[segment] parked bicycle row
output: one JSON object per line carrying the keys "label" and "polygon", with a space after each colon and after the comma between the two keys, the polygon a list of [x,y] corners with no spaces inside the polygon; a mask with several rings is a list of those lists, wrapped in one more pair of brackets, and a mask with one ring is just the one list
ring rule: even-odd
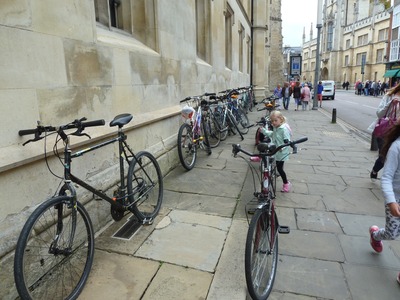
{"label": "parked bicycle row", "polygon": [[239,135],[242,141],[244,139],[243,135],[249,131],[249,120],[247,116],[247,112],[252,109],[255,103],[252,86],[222,91],[218,93],[206,93],[196,96],[189,96],[179,102],[186,104],[182,109],[182,115],[184,122],[179,128],[177,141],[179,158],[182,165],[185,169],[190,170],[194,167],[197,157],[197,153],[199,149],[205,150],[209,156],[212,152],[211,149],[216,147],[230,135]]}

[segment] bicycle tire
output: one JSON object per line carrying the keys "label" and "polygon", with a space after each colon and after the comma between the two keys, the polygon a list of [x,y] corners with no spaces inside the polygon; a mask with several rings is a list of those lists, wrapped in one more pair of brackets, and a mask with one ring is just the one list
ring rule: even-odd
{"label": "bicycle tire", "polygon": [[227,117],[229,120],[229,125],[231,126],[230,128],[234,134],[239,133],[241,140],[244,140],[243,134],[242,134],[237,125],[237,121],[235,117],[229,112],[228,111]]}
{"label": "bicycle tire", "polygon": [[[94,235],[93,226],[87,211],[81,203],[76,203],[76,214],[72,213],[71,197],[65,196],[59,196],[47,200],[37,207],[28,219],[22,230],[17,243],[14,260],[14,277],[17,290],[22,299],[76,299],[84,288],[91,269],[94,255]],[[72,233],[74,237],[72,248],[68,247]],[[57,247],[52,250],[57,236]],[[57,233],[57,228],[62,231]]]}
{"label": "bicycle tire", "polygon": [[212,150],[211,150],[209,138],[208,133],[208,131],[206,127],[206,122],[205,118],[202,118],[201,127],[201,133],[203,137],[203,145],[205,146],[204,150],[206,151],[208,155],[210,155],[212,154]]}
{"label": "bicycle tire", "polygon": [[131,204],[130,209],[139,220],[151,224],[153,219],[156,217],[161,207],[163,196],[163,177],[158,163],[155,157],[150,153],[146,151],[142,151],[137,153],[129,166],[127,179],[128,199]]}
{"label": "bicycle tire", "polygon": [[243,134],[247,134],[249,130],[249,128],[248,127],[250,122],[249,121],[248,117],[245,112],[244,112],[242,108],[238,108],[237,111],[237,118],[238,124],[242,125],[240,127],[238,126],[240,128],[240,132]]}
{"label": "bicycle tire", "polygon": [[214,118],[218,124],[218,125],[220,132],[220,140],[222,141],[226,140],[226,139],[228,135],[229,127],[225,121],[224,123],[224,114],[221,114],[221,112],[217,111],[214,114]]}
{"label": "bicycle tire", "polygon": [[209,116],[204,120],[205,130],[206,132],[207,130],[207,134],[209,142],[209,146],[212,148],[219,146],[221,139],[221,133],[219,129],[219,125],[215,123],[217,122],[214,117]]}
{"label": "bicycle tire", "polygon": [[[270,218],[268,208],[269,207],[265,206],[263,208],[257,209],[250,223],[247,236],[245,251],[245,272],[247,288],[252,299],[261,300],[267,299],[272,290],[276,274],[278,258],[278,236],[277,232],[278,228],[278,224],[275,212],[273,213],[274,219]],[[273,221],[273,226],[270,225]],[[271,248],[271,241],[273,241]]]}
{"label": "bicycle tire", "polygon": [[179,128],[177,142],[179,159],[183,167],[187,170],[191,170],[194,166],[196,162],[197,154],[197,145],[193,141],[193,135],[192,128],[189,124],[185,123]]}

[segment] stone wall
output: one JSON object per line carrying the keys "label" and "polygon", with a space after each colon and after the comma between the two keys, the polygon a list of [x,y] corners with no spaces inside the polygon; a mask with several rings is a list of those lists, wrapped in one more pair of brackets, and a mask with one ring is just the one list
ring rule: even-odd
{"label": "stone wall", "polygon": [[[56,192],[60,180],[50,174],[44,162],[44,151],[45,143],[50,165],[58,175],[62,175],[62,167],[52,152],[52,138],[21,146],[29,137],[18,137],[18,130],[34,128],[39,119],[43,125],[60,125],[85,116],[88,120],[105,119],[107,126],[87,129],[92,140],[73,137],[72,142],[74,148],[85,147],[111,136],[115,129],[108,128],[108,123],[118,114],[127,112],[133,114],[134,120],[125,127],[129,143],[135,151],[148,150],[157,157],[164,175],[177,165],[176,136],[180,123],[180,108],[179,101],[187,96],[219,91],[250,84],[249,70],[253,69],[255,81],[263,90],[268,84],[266,72],[269,62],[265,48],[265,35],[259,40],[255,35],[253,68],[248,67],[249,60],[244,59],[243,71],[239,71],[239,23],[244,28],[245,36],[251,36],[250,1],[206,1],[211,13],[207,30],[209,34],[209,60],[203,61],[197,57],[196,40],[195,1],[183,0],[146,1],[144,9],[154,8],[154,15],[145,15],[152,27],[147,29],[147,33],[152,35],[148,46],[145,39],[135,39],[133,35],[96,23],[94,1],[68,0],[64,1],[44,0],[2,0],[0,4],[0,98],[2,108],[0,112],[0,184],[2,209],[0,213],[0,255],[2,267],[0,277],[0,299],[13,299],[16,292],[13,285],[12,268],[13,251],[20,231],[28,216],[37,205]],[[95,186],[108,188],[112,185],[118,159],[112,145],[76,160],[72,170],[78,177],[92,181]],[[79,190],[80,200],[85,202],[97,230],[111,220],[108,203],[95,201],[92,194]],[[225,65],[225,25],[224,14],[228,2],[235,16],[232,31],[232,66],[229,70]],[[263,11],[257,13],[257,22],[265,27],[270,21],[266,16],[269,4],[262,0]],[[242,58],[250,57],[250,48],[243,46]]]}

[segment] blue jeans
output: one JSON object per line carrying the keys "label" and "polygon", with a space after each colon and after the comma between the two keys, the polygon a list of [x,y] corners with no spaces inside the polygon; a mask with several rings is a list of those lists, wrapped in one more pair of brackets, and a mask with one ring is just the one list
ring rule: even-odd
{"label": "blue jeans", "polygon": [[283,97],[283,105],[285,110],[288,110],[290,101],[290,97]]}

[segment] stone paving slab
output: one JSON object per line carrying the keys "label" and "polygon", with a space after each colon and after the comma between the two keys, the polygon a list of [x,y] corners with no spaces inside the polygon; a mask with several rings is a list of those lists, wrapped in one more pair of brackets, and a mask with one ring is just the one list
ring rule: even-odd
{"label": "stone paving slab", "polygon": [[342,230],[337,220],[335,213],[331,212],[300,209],[296,209],[295,212],[296,212],[298,228],[304,230],[325,232],[332,233],[342,233]]}
{"label": "stone paving slab", "polygon": [[244,263],[245,240],[247,235],[248,225],[246,220],[234,220],[233,222],[223,250],[218,265],[207,299],[210,300],[229,299],[236,300],[234,299],[241,300],[246,298],[247,290],[245,278]]}
{"label": "stone paving slab", "polygon": [[350,291],[353,300],[379,299],[386,300],[392,300],[399,299],[400,291],[400,286],[395,279],[398,273],[398,270],[378,268],[371,266],[344,264],[343,267]]}
{"label": "stone paving slab", "polygon": [[346,261],[338,238],[335,234],[300,230],[291,230],[289,235],[279,235],[279,253],[283,255],[295,256],[313,259],[341,262]]}
{"label": "stone paving slab", "polygon": [[346,283],[342,269],[339,263],[307,258],[295,257],[283,255],[280,255],[278,264],[277,275],[274,286],[274,290],[281,291],[285,291],[293,293],[327,299],[335,299],[339,300],[350,299],[350,292]]}
{"label": "stone paving slab", "polygon": [[210,273],[180,266],[172,265],[167,263],[163,263],[150,285],[142,299],[143,300],[154,300],[177,299],[206,299],[208,289],[206,288],[210,286],[213,277]]}
{"label": "stone paving slab", "polygon": [[344,234],[351,236],[362,236],[369,237],[369,233],[368,230],[371,225],[376,225],[380,227],[384,226],[385,221],[384,217],[372,216],[362,215],[350,214],[340,213],[336,213],[336,216],[343,230]]}
{"label": "stone paving slab", "polygon": [[339,238],[342,248],[346,258],[346,262],[352,264],[362,265],[375,266],[383,268],[387,268],[399,271],[400,269],[400,261],[389,247],[386,246],[390,243],[384,241],[384,249],[382,253],[376,253],[370,245],[369,241],[369,237],[363,237],[340,235]]}
{"label": "stone paving slab", "polygon": [[134,255],[145,258],[167,262],[182,266],[210,272],[214,272],[230,227],[232,219],[223,217],[213,216],[197,213],[173,211],[160,222],[157,227],[142,245]]}
{"label": "stone paving slab", "polygon": [[87,283],[82,293],[79,298],[80,300],[105,299],[140,299],[147,288],[149,283],[157,272],[160,266],[160,262],[138,258],[128,255],[124,255],[113,252],[107,252],[96,249],[93,266]]}

